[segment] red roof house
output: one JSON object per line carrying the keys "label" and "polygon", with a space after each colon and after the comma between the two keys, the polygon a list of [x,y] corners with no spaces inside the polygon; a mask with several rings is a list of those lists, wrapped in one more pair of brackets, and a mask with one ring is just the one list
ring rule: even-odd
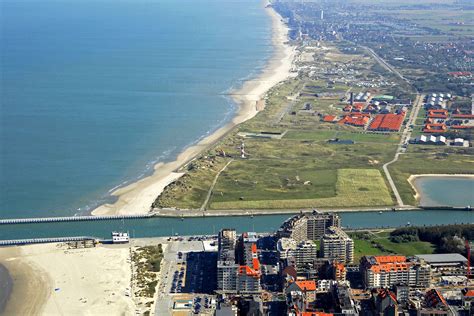
{"label": "red roof house", "polygon": [[369,126],[368,130],[383,131],[399,131],[405,117],[405,113],[403,112],[399,114],[388,113],[390,114],[380,114],[376,115],[376,116]]}

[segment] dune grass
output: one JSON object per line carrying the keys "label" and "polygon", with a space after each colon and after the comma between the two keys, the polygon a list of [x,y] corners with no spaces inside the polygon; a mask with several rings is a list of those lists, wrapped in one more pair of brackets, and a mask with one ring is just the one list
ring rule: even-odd
{"label": "dune grass", "polygon": [[[393,205],[393,200],[382,176],[379,170],[375,169],[340,169],[336,171],[335,195],[323,197],[321,193],[316,190],[310,185],[306,185],[308,188],[300,199],[291,198],[283,199],[286,189],[283,185],[271,192],[268,191],[268,185],[263,186],[265,193],[261,193],[256,183],[247,183],[247,189],[239,191],[239,187],[234,184],[230,187],[225,189],[227,191],[233,190],[233,196],[242,194],[239,199],[222,201],[223,193],[220,196],[219,189],[222,193],[225,188],[216,186],[216,194],[211,203],[211,208],[216,209],[269,209],[327,207],[337,208],[371,206],[382,206]],[[329,183],[321,186],[327,188],[332,178],[332,173],[327,172],[320,172],[321,178]],[[265,200],[259,199],[254,199],[265,195],[269,198]],[[253,192],[248,196],[244,194],[249,192]],[[293,191],[291,197],[297,196]],[[326,192],[327,196],[332,192]],[[313,198],[309,198],[312,194]]]}

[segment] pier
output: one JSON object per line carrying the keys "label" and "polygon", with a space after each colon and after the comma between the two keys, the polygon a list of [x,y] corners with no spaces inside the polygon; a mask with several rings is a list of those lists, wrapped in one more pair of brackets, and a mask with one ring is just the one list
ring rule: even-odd
{"label": "pier", "polygon": [[83,241],[88,240],[97,240],[99,239],[94,237],[88,236],[78,236],[76,237],[67,237],[45,238],[40,238],[26,239],[4,240],[0,240],[0,247],[3,246],[24,245],[31,244],[50,243],[65,242]]}
{"label": "pier", "polygon": [[154,216],[153,214],[138,214],[136,215],[117,215],[87,216],[79,216],[57,217],[50,217],[30,218],[8,219],[0,219],[0,225],[15,224],[42,223],[55,222],[62,222],[85,221],[90,221],[111,220],[134,219],[148,218]]}

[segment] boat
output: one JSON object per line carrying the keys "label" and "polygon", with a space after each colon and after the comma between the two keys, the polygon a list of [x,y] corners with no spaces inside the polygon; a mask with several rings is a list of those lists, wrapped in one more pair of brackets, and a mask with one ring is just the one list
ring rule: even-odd
{"label": "boat", "polygon": [[112,243],[117,244],[129,243],[129,239],[130,240],[128,232],[112,232]]}
{"label": "boat", "polygon": [[379,210],[379,214],[382,214],[384,212],[380,211]]}

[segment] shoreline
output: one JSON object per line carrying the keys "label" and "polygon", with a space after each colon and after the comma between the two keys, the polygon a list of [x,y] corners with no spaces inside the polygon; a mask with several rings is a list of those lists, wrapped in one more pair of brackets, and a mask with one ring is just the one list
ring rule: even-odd
{"label": "shoreline", "polygon": [[432,177],[437,178],[435,177],[442,178],[469,178],[474,179],[474,174],[419,174],[415,175],[410,175],[410,176],[407,180],[411,186],[415,193],[414,197],[417,202],[418,205],[421,199],[421,194],[420,192],[422,191],[416,183],[416,180],[422,178],[428,178]]}
{"label": "shoreline", "polygon": [[152,175],[146,177],[111,192],[111,196],[116,198],[115,202],[102,204],[91,211],[91,215],[121,215],[144,214],[150,212],[152,204],[166,186],[180,178],[185,173],[177,171],[203,152],[211,147],[224,137],[238,125],[252,118],[258,113],[257,104],[271,88],[289,77],[295,53],[295,47],[287,45],[288,35],[288,27],[283,23],[279,14],[272,7],[263,7],[271,19],[272,27],[272,43],[275,49],[273,56],[269,59],[263,71],[256,78],[245,81],[240,89],[229,94],[238,106],[238,110],[232,120],[201,140],[196,144],[184,149],[173,162],[159,163],[154,166]]}
{"label": "shoreline", "polygon": [[[42,269],[29,260],[28,255],[24,253],[22,249],[18,247],[1,248],[0,257],[0,262],[6,269],[13,283],[10,295],[7,298],[3,312],[0,312],[0,315],[27,315],[38,315],[42,313],[44,306],[48,299],[52,282],[47,273]],[[24,299],[28,296],[28,300]]]}
{"label": "shoreline", "polygon": [[73,315],[80,312],[88,314],[131,314],[135,309],[135,304],[130,296],[124,295],[126,288],[130,286],[131,270],[127,260],[130,256],[129,248],[120,246],[112,247],[100,246],[93,248],[87,248],[69,249],[66,243],[49,243],[0,248],[0,261],[7,269],[13,281],[13,289],[9,298],[6,302],[5,315]]}
{"label": "shoreline", "polygon": [[0,315],[2,314],[6,307],[6,305],[10,297],[12,289],[13,281],[7,269],[4,265],[0,263]]}

